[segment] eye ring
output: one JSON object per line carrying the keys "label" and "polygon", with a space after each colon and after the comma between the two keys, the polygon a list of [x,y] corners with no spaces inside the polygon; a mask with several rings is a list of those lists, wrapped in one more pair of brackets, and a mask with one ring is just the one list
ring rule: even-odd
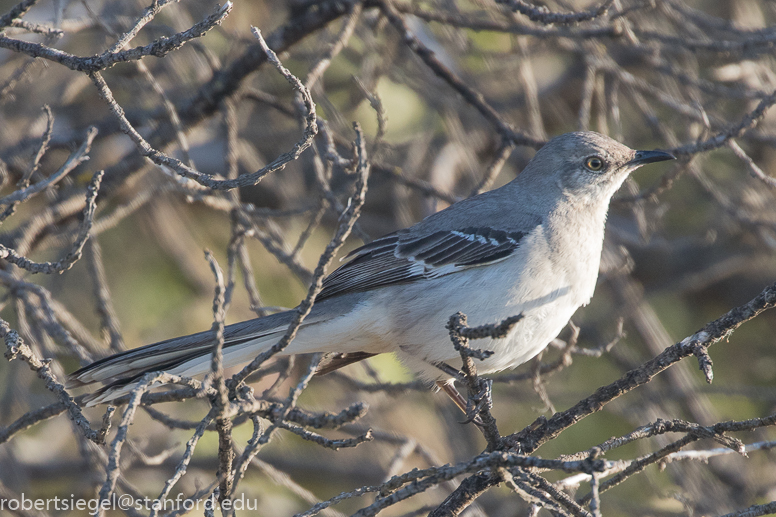
{"label": "eye ring", "polygon": [[603,170],[605,163],[601,157],[593,155],[585,159],[585,167],[592,171],[597,172]]}

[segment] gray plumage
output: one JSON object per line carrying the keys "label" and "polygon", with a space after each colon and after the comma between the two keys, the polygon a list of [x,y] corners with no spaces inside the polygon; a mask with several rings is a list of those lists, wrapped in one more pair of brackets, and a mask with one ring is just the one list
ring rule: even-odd
{"label": "gray plumage", "polygon": [[[522,312],[525,316],[504,339],[478,341],[477,346],[496,352],[477,366],[480,372],[489,373],[517,366],[538,354],[563,328],[577,308],[589,302],[595,288],[609,202],[629,173],[644,164],[674,158],[662,151],[635,151],[603,135],[587,131],[560,135],[542,148],[516,179],[502,187],[456,203],[409,228],[387,235],[352,252],[349,260],[326,279],[318,300],[285,354],[320,352],[348,354],[354,359],[395,351],[406,366],[423,378],[434,381],[446,377],[434,364],[444,361],[458,368],[461,362],[444,329],[448,318],[458,310],[467,314],[470,325],[493,323]],[[131,390],[133,381],[146,372],[162,370],[185,376],[209,372],[214,337],[210,331],[164,341],[104,358],[72,374],[70,385],[109,383],[90,398],[89,405],[109,401]],[[225,329],[224,365],[228,367],[246,363],[278,341],[294,315],[289,311],[232,325]]]}

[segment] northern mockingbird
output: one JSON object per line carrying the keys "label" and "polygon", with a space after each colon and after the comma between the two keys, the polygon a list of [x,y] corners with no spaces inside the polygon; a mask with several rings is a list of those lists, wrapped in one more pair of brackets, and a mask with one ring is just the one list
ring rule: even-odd
{"label": "northern mockingbird", "polygon": [[[479,340],[477,346],[495,353],[477,365],[480,373],[491,373],[515,367],[536,356],[564,327],[576,310],[590,301],[597,281],[606,217],[611,198],[632,171],[645,164],[674,158],[663,151],[635,151],[597,132],[573,132],[556,137],[541,148],[517,178],[502,187],[461,201],[409,227],[378,239],[350,253],[350,260],[328,276],[313,308],[295,338],[281,354],[324,352],[345,353],[356,359],[394,351],[408,368],[428,381],[449,381],[450,377],[435,366],[444,363],[457,367],[462,363],[444,328],[449,318],[460,310],[474,326],[497,322],[520,313],[524,315],[505,338]],[[107,402],[129,392],[138,378],[147,372],[162,371],[190,377],[210,371],[214,335],[208,331],[132,349],[97,361],[71,374],[71,387],[99,382],[108,384],[90,396],[89,405]],[[278,341],[295,315],[293,310],[226,326],[223,354],[225,368],[248,362]]]}

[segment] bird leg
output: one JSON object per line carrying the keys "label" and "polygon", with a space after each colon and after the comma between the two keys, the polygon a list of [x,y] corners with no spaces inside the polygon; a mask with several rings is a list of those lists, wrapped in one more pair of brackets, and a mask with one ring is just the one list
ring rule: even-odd
{"label": "bird leg", "polygon": [[466,377],[463,372],[448,364],[444,362],[437,362],[432,364],[443,372],[449,375],[460,382],[466,382]]}
{"label": "bird leg", "polygon": [[434,363],[441,370],[454,378],[447,381],[437,381],[436,384],[441,390],[447,394],[460,410],[466,415],[467,419],[462,423],[466,424],[471,422],[480,427],[484,425],[482,420],[479,416],[479,412],[485,407],[492,408],[492,380],[488,379],[478,379],[479,391],[467,400],[458,391],[454,385],[454,379],[463,382],[467,382],[465,375],[460,371],[444,362]]}
{"label": "bird leg", "polygon": [[458,391],[455,387],[452,381],[436,381],[436,385],[444,392],[467,417],[461,424],[474,423],[477,427],[482,427],[484,424],[482,420],[477,413],[478,404],[473,404],[471,400],[465,399]]}
{"label": "bird leg", "polygon": [[436,381],[436,385],[446,394],[450,397],[450,398],[461,411],[468,415],[468,411],[467,407],[468,405],[467,400],[463,398],[454,385],[451,381]]}

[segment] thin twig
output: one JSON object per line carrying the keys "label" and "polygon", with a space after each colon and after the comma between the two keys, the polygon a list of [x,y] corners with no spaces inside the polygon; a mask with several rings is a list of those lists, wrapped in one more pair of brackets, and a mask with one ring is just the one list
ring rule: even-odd
{"label": "thin twig", "polygon": [[86,206],[83,211],[83,220],[80,226],[79,232],[70,250],[63,258],[56,262],[50,262],[36,263],[25,257],[12,248],[6,247],[0,244],[0,258],[4,259],[27,271],[47,274],[60,273],[69,269],[81,258],[83,249],[91,232],[96,206],[96,199],[104,172],[99,170],[93,177],[87,188]]}
{"label": "thin twig", "polygon": [[346,210],[343,214],[341,223],[335,235],[320,257],[307,296],[297,308],[296,315],[281,340],[266,351],[261,353],[248,365],[230,379],[229,387],[234,387],[262,365],[265,361],[287,347],[296,335],[304,320],[311,310],[316,297],[322,289],[324,276],[327,268],[337,251],[344,243],[359,215],[365,199],[369,169],[362,133],[358,125],[354,125],[357,134],[356,147],[357,166],[356,171],[357,178],[355,186],[356,192],[351,199]]}

